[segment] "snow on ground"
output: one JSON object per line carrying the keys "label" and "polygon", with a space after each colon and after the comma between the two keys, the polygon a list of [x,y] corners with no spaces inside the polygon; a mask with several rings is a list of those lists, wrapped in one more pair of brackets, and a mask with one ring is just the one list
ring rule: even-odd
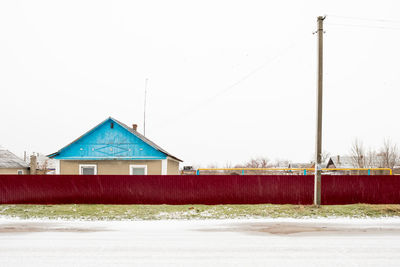
{"label": "snow on ground", "polygon": [[0,266],[400,266],[400,218],[360,219],[332,218],[326,219],[295,219],[185,220],[133,221],[74,221],[52,220],[24,220],[5,218],[0,218]]}

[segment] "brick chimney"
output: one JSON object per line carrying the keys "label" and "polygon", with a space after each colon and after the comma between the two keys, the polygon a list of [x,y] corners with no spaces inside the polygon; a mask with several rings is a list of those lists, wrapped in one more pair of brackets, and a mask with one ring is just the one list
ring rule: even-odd
{"label": "brick chimney", "polygon": [[135,131],[137,131],[137,124],[132,124],[132,129]]}
{"label": "brick chimney", "polygon": [[32,175],[36,175],[37,163],[37,158],[34,154],[30,156],[30,174]]}

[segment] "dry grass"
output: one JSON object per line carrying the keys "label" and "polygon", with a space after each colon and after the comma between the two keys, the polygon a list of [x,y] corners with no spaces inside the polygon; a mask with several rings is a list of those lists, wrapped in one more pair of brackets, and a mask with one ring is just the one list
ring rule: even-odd
{"label": "dry grass", "polygon": [[76,219],[89,220],[149,220],[172,219],[222,219],[245,218],[277,218],[281,217],[300,218],[331,217],[352,217],[357,218],[370,217],[374,218],[381,217],[395,217],[400,216],[400,205],[368,205],[364,204],[350,205],[338,205],[315,207],[317,206],[289,205],[280,205],[265,204],[261,205],[0,205],[0,216],[24,218]]}

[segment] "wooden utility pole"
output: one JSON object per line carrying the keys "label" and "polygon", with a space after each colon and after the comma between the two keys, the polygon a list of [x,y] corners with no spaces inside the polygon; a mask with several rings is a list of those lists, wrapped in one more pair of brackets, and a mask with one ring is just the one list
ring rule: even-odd
{"label": "wooden utility pole", "polygon": [[314,205],[321,205],[321,157],[322,135],[322,111],[323,89],[323,33],[324,35],[323,26],[323,22],[326,17],[319,16],[317,21],[317,25],[318,45],[318,66],[317,97],[317,115],[316,119],[317,123],[316,128],[316,141],[315,164],[314,191]]}

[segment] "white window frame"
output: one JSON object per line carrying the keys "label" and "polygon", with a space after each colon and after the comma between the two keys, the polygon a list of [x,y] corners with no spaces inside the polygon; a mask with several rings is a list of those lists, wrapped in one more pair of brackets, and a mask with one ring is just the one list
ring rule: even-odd
{"label": "white window frame", "polygon": [[[24,171],[22,170],[17,170],[17,175],[23,175],[24,173]],[[20,172],[22,173],[19,173]]]}
{"label": "white window frame", "polygon": [[82,175],[82,167],[94,167],[94,173],[95,171],[94,175],[97,175],[97,165],[95,164],[80,164],[79,167],[79,175]]}
{"label": "white window frame", "polygon": [[144,175],[147,175],[147,165],[129,165],[129,174],[132,175],[133,175],[132,169],[137,168],[144,168]]}

